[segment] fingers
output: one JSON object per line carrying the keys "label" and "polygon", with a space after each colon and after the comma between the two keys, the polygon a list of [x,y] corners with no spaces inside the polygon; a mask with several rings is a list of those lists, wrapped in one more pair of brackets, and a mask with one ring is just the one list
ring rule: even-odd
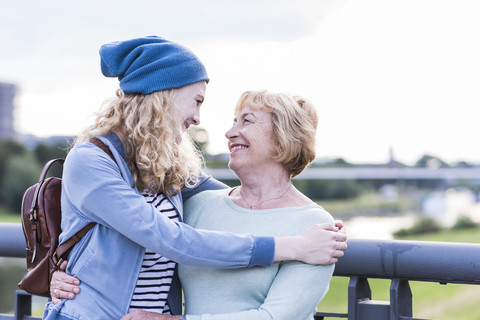
{"label": "fingers", "polygon": [[338,262],[338,258],[332,257],[329,262],[328,264],[334,264]]}
{"label": "fingers", "polygon": [[68,263],[65,259],[65,261],[63,261],[59,268],[61,271],[65,271]]}
{"label": "fingers", "polygon": [[61,287],[62,284],[78,285],[81,283],[80,282],[77,278],[72,276],[68,274],[63,271],[55,271],[52,276],[51,284],[52,286]]}
{"label": "fingers", "polygon": [[342,237],[337,234],[335,243],[333,245],[333,249],[336,251],[340,251],[342,254],[343,257],[343,251],[345,251],[348,247],[348,245],[346,241],[346,235],[343,237]]}
{"label": "fingers", "polygon": [[340,242],[344,242],[347,241],[347,234],[344,232],[343,232],[339,231],[341,232],[336,232],[335,235],[335,240]]}
{"label": "fingers", "polygon": [[71,292],[79,293],[79,288],[77,287],[76,289],[72,289],[71,288],[72,292],[67,291],[57,288],[51,288],[50,295],[54,304],[57,304],[63,300],[61,299],[74,299],[75,295],[75,294]]}
{"label": "fingers", "polygon": [[330,241],[328,245],[334,250],[339,250],[343,251],[347,249],[348,246],[346,241],[338,241],[337,238],[337,236]]}
{"label": "fingers", "polygon": [[334,251],[333,254],[333,258],[340,258],[344,256],[344,251],[339,249],[338,249]]}
{"label": "fingers", "polygon": [[346,248],[346,242],[336,242],[332,251],[330,251],[330,261],[326,264],[334,264],[338,262],[340,258],[344,256],[344,251]]}
{"label": "fingers", "polygon": [[342,229],[344,226],[344,224],[342,220],[335,220],[335,222],[334,222],[336,227],[339,229]]}
{"label": "fingers", "polygon": [[80,293],[80,288],[76,286],[70,285],[65,285],[65,283],[62,287],[58,287],[56,288],[52,287],[51,289],[51,293],[52,301],[56,304],[62,300],[63,299],[70,299],[68,300],[74,299],[76,294]]}
{"label": "fingers", "polygon": [[315,226],[320,229],[323,230],[333,231],[337,231],[338,230],[336,226],[334,226],[329,223],[323,223],[321,224],[316,224]]}
{"label": "fingers", "polygon": [[[52,276],[50,284],[50,293],[53,303],[55,304],[59,303],[62,299],[74,299],[76,294],[80,293],[80,289],[78,286],[81,282],[76,278],[69,275],[63,271],[55,271]],[[62,263],[61,268],[65,268],[67,265]]]}
{"label": "fingers", "polygon": [[54,289],[50,291],[50,295],[53,303],[55,304],[59,304],[57,303],[61,302],[61,299],[57,298],[57,292],[58,290],[56,289]]}
{"label": "fingers", "polygon": [[346,237],[345,236],[345,241],[336,241],[332,242],[331,246],[331,250],[330,252],[331,258],[330,263],[337,263],[339,259],[340,258],[344,256],[344,252],[347,248],[348,246],[346,241]]}

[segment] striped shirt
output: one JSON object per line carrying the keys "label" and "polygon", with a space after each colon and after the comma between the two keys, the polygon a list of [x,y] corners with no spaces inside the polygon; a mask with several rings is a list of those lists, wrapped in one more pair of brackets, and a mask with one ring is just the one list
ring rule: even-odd
{"label": "striped shirt", "polygon": [[[139,309],[154,312],[171,314],[167,302],[167,297],[171,284],[176,264],[175,262],[148,249],[146,249],[142,265],[130,304],[129,312]],[[146,201],[154,205],[160,214],[165,214],[172,220],[179,221],[179,217],[175,209],[166,196],[162,192],[154,195],[150,194],[144,194]]]}

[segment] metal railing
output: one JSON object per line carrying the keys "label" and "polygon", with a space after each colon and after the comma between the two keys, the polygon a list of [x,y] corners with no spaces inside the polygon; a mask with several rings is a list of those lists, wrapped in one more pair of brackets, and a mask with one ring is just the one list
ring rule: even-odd
{"label": "metal railing", "polygon": [[[387,241],[354,239],[348,241],[348,249],[345,254],[336,265],[334,276],[350,277],[348,289],[348,313],[336,313],[318,312],[315,316],[315,320],[321,320],[325,317],[344,318],[350,320],[420,320],[412,316],[412,295],[408,281],[419,281],[434,282],[442,284],[453,283],[476,285],[480,284],[480,244],[391,240]],[[0,257],[25,257],[25,241],[20,224],[0,223]],[[40,319],[30,316],[30,309],[31,297],[21,291],[16,291],[16,306],[14,315],[0,315],[0,320],[21,319]],[[367,279],[391,279],[390,301],[380,301],[372,300],[371,290]]]}

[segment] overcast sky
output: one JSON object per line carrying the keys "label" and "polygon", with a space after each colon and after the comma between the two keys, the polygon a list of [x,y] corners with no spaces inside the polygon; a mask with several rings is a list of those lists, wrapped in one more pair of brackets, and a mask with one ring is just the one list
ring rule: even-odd
{"label": "overcast sky", "polygon": [[42,136],[57,135],[75,135],[94,120],[92,114],[98,110],[103,100],[113,95],[118,85],[117,80],[103,77],[100,72],[98,50],[102,43],[154,34],[179,42],[193,50],[204,62],[211,78],[202,112],[201,126],[209,131],[211,153],[227,152],[224,133],[232,123],[232,110],[240,94],[248,89],[264,89],[297,93],[313,101],[319,111],[318,157],[344,157],[347,161],[380,163],[387,161],[390,147],[398,160],[410,164],[427,152],[450,162],[463,160],[480,163],[479,115],[480,91],[480,1],[444,0],[338,0],[246,0],[242,1],[208,0],[169,1],[83,0],[20,1],[0,0],[0,82],[15,83],[19,89],[16,104],[18,108],[16,127],[18,131]]}

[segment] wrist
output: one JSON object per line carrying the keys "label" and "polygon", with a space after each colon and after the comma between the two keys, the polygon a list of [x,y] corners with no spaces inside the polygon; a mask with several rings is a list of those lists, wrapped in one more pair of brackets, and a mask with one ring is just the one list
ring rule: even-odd
{"label": "wrist", "polygon": [[293,236],[289,236],[287,237],[275,237],[275,251],[274,260],[275,262],[279,261],[290,260],[298,260],[298,252],[297,237]]}

